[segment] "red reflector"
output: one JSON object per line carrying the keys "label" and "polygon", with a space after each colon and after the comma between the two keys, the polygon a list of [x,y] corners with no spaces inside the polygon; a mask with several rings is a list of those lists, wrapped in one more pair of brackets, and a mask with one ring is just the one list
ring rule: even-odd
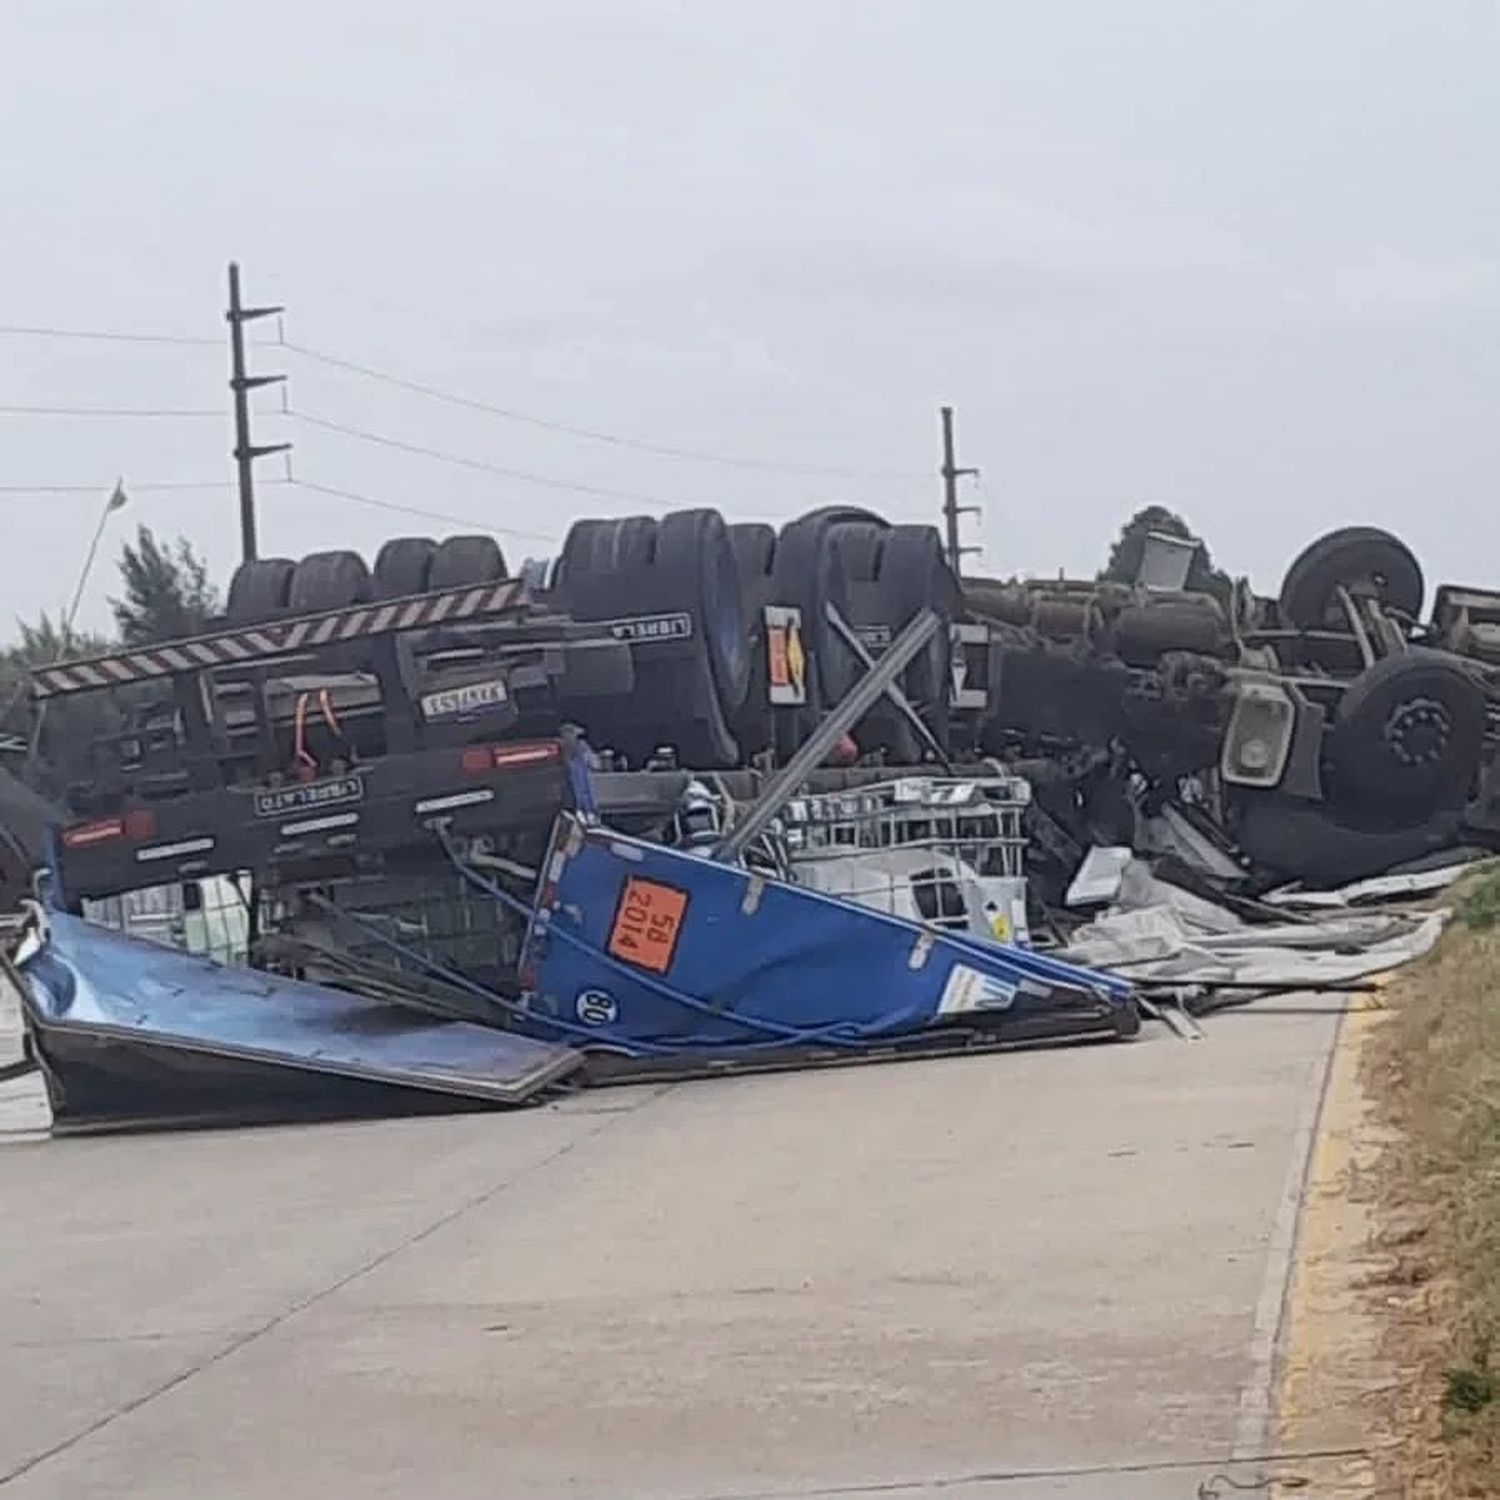
{"label": "red reflector", "polygon": [[555,741],[540,741],[498,745],[477,745],[464,748],[461,757],[461,767],[467,773],[480,774],[495,770],[513,769],[526,766],[553,763],[561,759],[561,744]]}
{"label": "red reflector", "polygon": [[124,820],[117,817],[75,826],[64,831],[63,842],[67,847],[84,847],[123,836],[125,832]]}
{"label": "red reflector", "polygon": [[561,747],[554,741],[523,745],[500,746],[494,748],[494,765],[497,769],[556,761],[560,757]]}
{"label": "red reflector", "polygon": [[137,840],[153,837],[157,830],[157,820],[154,812],[148,809],[137,809],[126,814],[124,821],[124,829],[127,836]]}

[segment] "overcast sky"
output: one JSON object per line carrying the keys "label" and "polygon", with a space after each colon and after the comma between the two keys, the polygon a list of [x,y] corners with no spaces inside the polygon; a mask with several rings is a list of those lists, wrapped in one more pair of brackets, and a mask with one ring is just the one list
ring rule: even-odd
{"label": "overcast sky", "polygon": [[[257,439],[294,441],[297,478],[500,528],[511,559],[547,553],[573,517],[712,503],[734,519],[786,519],[819,500],[861,501],[907,521],[937,514],[937,406],[957,406],[962,461],[982,467],[980,539],[991,571],[1093,571],[1123,516],[1150,499],[1184,512],[1226,567],[1273,591],[1290,556],[1323,527],[1359,520],[1405,534],[1436,580],[1500,584],[1500,4],[1482,0],[505,0],[4,0],[0,7],[0,323],[222,339],[225,261],[240,258],[252,300],[285,303],[287,340],[544,420],[755,462],[873,472],[882,478],[819,476],[658,456],[420,397],[276,349],[275,322],[257,325],[256,369],[288,372],[290,405],[312,416],[557,482],[551,486],[400,452],[281,415],[278,391],[258,395]],[[136,520],[192,539],[224,582],[237,550],[224,347],[0,336],[0,404],[204,410],[204,418],[0,415],[3,619],[60,606],[71,591],[101,502],[119,473],[136,487],[88,589],[83,622],[104,625],[118,542]],[[265,485],[259,499],[263,552],[284,554],[460,529],[289,484]],[[93,486],[81,493],[16,493],[28,485]]]}

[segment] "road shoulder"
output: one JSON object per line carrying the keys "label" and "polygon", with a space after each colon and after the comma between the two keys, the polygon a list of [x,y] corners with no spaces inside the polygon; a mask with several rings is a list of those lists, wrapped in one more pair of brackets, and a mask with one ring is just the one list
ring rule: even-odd
{"label": "road shoulder", "polygon": [[[1446,1495],[1450,1478],[1439,1432],[1438,1403],[1432,1398],[1433,1362],[1447,1316],[1444,1278],[1435,1274],[1432,1205],[1412,1193],[1411,1144],[1394,1105],[1401,1051],[1412,1043],[1400,1007],[1415,1003],[1416,987],[1433,984],[1424,967],[1377,995],[1359,998],[1346,1015],[1334,1056],[1309,1172],[1280,1344],[1277,1449],[1284,1455],[1277,1494],[1315,1493],[1329,1500],[1396,1494],[1415,1497]],[[1338,1458],[1298,1459],[1316,1453],[1338,1453]]]}

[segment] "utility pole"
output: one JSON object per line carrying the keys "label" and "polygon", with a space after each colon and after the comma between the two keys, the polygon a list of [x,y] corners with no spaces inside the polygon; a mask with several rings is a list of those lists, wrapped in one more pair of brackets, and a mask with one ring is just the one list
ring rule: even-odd
{"label": "utility pole", "polygon": [[244,307],[241,298],[239,266],[232,261],[228,267],[229,306],[226,317],[230,330],[231,356],[231,388],[234,400],[235,445],[233,452],[237,467],[242,553],[242,560],[249,561],[257,557],[257,539],[252,466],[256,458],[289,449],[291,444],[286,442],[257,446],[251,440],[249,394],[252,389],[286,380],[284,374],[253,376],[246,374],[243,324],[282,312],[282,307]]}
{"label": "utility pole", "polygon": [[960,574],[961,559],[964,555],[977,552],[980,548],[960,546],[959,538],[959,518],[961,514],[978,512],[979,506],[962,506],[958,504],[957,481],[960,477],[979,475],[976,467],[956,467],[952,406],[943,406],[941,410],[943,449],[943,462],[940,472],[944,482],[944,511],[947,555],[950,568],[956,577]]}

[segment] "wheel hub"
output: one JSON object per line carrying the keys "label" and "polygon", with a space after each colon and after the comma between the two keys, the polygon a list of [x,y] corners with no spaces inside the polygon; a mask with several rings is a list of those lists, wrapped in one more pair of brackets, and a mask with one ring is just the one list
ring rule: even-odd
{"label": "wheel hub", "polygon": [[1443,704],[1430,698],[1417,698],[1403,703],[1394,710],[1386,722],[1383,737],[1392,755],[1399,764],[1410,769],[1429,767],[1440,761],[1447,749],[1453,729],[1451,715]]}

